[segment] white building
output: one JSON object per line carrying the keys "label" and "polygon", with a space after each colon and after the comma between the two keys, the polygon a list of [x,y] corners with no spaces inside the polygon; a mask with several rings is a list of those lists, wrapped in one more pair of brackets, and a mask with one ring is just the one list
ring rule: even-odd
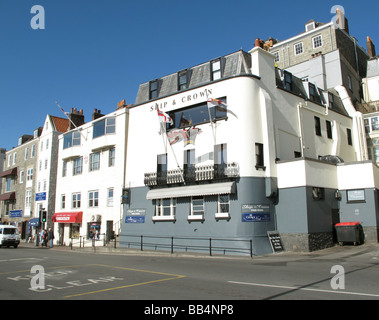
{"label": "white building", "polygon": [[[35,198],[35,206],[34,210],[36,217],[40,217],[40,211],[46,211],[46,222],[50,222],[51,222],[51,218],[55,210],[55,201],[56,195],[55,195],[57,175],[58,140],[58,136],[69,129],[69,120],[62,118],[53,116],[48,114],[44,122],[42,132],[39,138],[39,149],[37,161],[36,176],[36,181],[37,179],[35,194],[33,195]],[[49,225],[44,224],[42,227],[46,228],[53,226],[49,223]]]}
{"label": "white building", "polygon": [[[154,248],[173,248],[175,243],[175,250],[200,250],[205,239],[224,249],[232,241],[242,249],[251,249],[256,254],[271,252],[267,231],[279,230],[286,249],[313,250],[333,245],[333,225],[348,216],[352,206],[346,209],[344,194],[340,196],[340,188],[346,186],[337,178],[329,182],[328,174],[337,170],[336,160],[346,165],[340,171],[349,169],[348,163],[366,159],[363,116],[355,110],[345,90],[322,91],[312,84],[304,82],[287,72],[275,68],[275,56],[257,46],[248,53],[240,51],[211,61],[140,85],[135,105],[130,110],[130,118],[126,175],[126,184],[129,188],[130,202],[125,204],[120,246],[142,245],[136,239]],[[160,134],[160,124],[157,109],[166,112],[173,120],[173,124],[166,128],[167,134],[172,136],[174,127],[180,132],[194,126],[201,130],[193,144],[180,142],[169,145],[166,133]],[[209,98],[222,100],[236,116],[218,109],[208,109],[207,102]],[[376,194],[376,183],[359,184],[359,188],[372,188]],[[370,200],[371,211],[368,215],[377,216],[377,206]],[[377,222],[372,219],[363,226],[377,228]]]}
{"label": "white building", "polygon": [[96,239],[109,240],[114,233],[118,234],[120,226],[120,221],[122,214],[121,199],[122,191],[125,185],[124,180],[126,150],[125,142],[127,138],[128,122],[128,108],[123,105],[115,111],[103,116],[96,108],[93,116],[94,120],[71,130],[59,137],[59,148],[55,210],[52,220],[54,223],[56,243],[68,245],[72,240],[74,245],[79,245],[79,241],[97,235]]}

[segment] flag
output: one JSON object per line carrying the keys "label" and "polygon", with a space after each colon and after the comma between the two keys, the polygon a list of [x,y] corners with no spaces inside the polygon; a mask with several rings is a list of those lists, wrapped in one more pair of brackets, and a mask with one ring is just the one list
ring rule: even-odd
{"label": "flag", "polygon": [[195,140],[198,134],[199,134],[203,131],[200,129],[195,127],[191,127],[186,130],[187,135],[185,140],[184,141],[184,146],[186,146],[190,144],[195,144]]}
{"label": "flag", "polygon": [[207,102],[208,109],[209,108],[215,107],[217,111],[226,112],[231,114],[237,118],[238,118],[236,114],[229,109],[226,103],[218,99],[208,99]]}
{"label": "flag", "polygon": [[172,125],[173,125],[173,121],[171,117],[166,113],[163,111],[159,110],[159,108],[157,108],[157,112],[159,117],[159,120],[160,122],[169,123]]}
{"label": "flag", "polygon": [[171,145],[172,145],[180,141],[187,139],[187,134],[186,130],[182,129],[172,129],[167,133],[167,137],[170,144]]}

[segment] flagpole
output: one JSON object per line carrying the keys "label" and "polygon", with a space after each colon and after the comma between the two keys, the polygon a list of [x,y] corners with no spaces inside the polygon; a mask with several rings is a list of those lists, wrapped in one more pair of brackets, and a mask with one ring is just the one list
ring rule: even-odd
{"label": "flagpole", "polygon": [[76,125],[67,115],[64,111],[62,107],[59,105],[57,101],[55,102],[59,108],[64,114],[66,117],[75,128],[75,129],[79,129],[78,130],[81,135],[82,136],[83,136],[84,140],[88,140],[87,139],[82,133],[81,131]]}
{"label": "flagpole", "polygon": [[212,119],[210,109],[208,105],[208,93],[207,89],[205,89],[206,93],[207,100],[207,104],[208,112],[209,116],[212,129],[214,144],[215,146],[216,144],[216,137],[215,130]]}

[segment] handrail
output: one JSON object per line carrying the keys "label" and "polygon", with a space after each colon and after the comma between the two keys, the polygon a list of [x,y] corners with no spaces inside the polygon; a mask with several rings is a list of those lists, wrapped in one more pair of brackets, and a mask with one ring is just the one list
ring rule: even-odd
{"label": "handrail", "polygon": [[[152,236],[146,235],[142,235],[120,234],[119,246],[124,246],[129,248],[136,247],[142,251],[147,248],[152,248],[156,250],[160,249],[165,250],[169,249],[172,255],[175,251],[201,251],[208,252],[210,257],[217,252],[221,252],[221,254],[233,253],[248,254],[252,259],[253,255],[252,239],[241,239],[219,238],[195,237]],[[234,246],[230,245],[226,246],[226,243],[237,243],[246,245],[244,246]],[[154,241],[148,239],[156,239],[167,240],[162,242]],[[184,243],[183,240],[189,240],[193,243]],[[130,237],[130,240],[123,240],[127,237]],[[200,241],[200,244],[195,242]]]}

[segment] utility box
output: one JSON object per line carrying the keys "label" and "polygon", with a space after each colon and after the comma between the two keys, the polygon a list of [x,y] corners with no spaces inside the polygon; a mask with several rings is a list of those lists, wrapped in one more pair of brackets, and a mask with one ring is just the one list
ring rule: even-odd
{"label": "utility box", "polygon": [[355,245],[359,244],[363,242],[363,232],[361,224],[358,222],[342,222],[335,225],[337,237],[337,240],[340,245],[342,245],[345,243],[352,243]]}

